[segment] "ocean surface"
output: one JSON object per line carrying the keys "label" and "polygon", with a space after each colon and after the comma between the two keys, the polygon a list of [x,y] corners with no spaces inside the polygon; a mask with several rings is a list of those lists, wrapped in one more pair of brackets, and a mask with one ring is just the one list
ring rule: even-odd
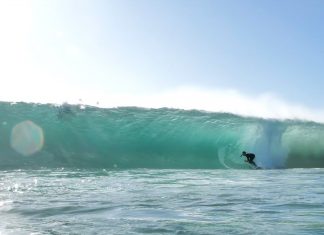
{"label": "ocean surface", "polygon": [[133,234],[211,234],[324,234],[324,169],[253,170],[169,170],[165,169],[107,170],[88,170],[44,169],[42,170],[13,170],[0,172],[0,228],[1,234]]}
{"label": "ocean surface", "polygon": [[[61,105],[0,102],[0,235],[7,234],[284,234],[324,234],[324,124],[299,120],[281,120],[244,117],[226,113],[214,113],[196,110],[158,109],[146,109],[131,107],[105,109],[80,105]],[[256,154],[256,162],[263,170],[254,170],[240,156],[243,150]]]}

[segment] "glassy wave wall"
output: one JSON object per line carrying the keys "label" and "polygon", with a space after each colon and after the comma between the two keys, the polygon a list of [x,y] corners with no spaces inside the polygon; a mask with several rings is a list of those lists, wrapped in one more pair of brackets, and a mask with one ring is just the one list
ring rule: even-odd
{"label": "glassy wave wall", "polygon": [[193,110],[183,110],[163,108],[159,109],[146,109],[133,107],[111,108],[107,109],[88,106],[64,104],[60,106],[44,104],[16,103],[0,102],[0,169],[15,168],[64,167],[83,168],[189,168],[213,169],[230,168],[250,168],[240,156],[243,150],[256,153],[256,163],[264,168],[319,168],[324,167],[324,125],[319,123],[294,120],[279,120],[244,117],[226,113],[215,113]]}

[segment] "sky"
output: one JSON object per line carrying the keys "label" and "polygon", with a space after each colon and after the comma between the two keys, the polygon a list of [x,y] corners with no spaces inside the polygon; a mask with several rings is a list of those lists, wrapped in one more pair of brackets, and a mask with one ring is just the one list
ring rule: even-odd
{"label": "sky", "polygon": [[241,0],[59,0],[0,0],[0,100],[49,103],[80,102],[105,107],[125,106],[191,108],[213,111],[222,111],[254,116],[282,118],[301,118],[324,122],[324,52],[324,1],[320,0]]}

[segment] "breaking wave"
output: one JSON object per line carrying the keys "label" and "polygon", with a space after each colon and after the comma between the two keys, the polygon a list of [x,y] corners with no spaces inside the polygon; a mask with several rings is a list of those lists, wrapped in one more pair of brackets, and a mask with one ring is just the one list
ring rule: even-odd
{"label": "breaking wave", "polygon": [[90,106],[72,105],[65,104],[60,106],[48,104],[14,103],[2,102],[0,106],[0,169],[13,168],[64,167],[87,168],[188,168],[211,169],[232,168],[237,169],[250,167],[240,157],[241,152],[245,150],[256,154],[256,163],[265,168],[293,168],[324,167],[324,124],[295,120],[281,120],[244,117],[227,113],[216,113],[193,110],[186,110],[162,108],[158,109],[147,109],[134,107],[112,108],[99,108]]}

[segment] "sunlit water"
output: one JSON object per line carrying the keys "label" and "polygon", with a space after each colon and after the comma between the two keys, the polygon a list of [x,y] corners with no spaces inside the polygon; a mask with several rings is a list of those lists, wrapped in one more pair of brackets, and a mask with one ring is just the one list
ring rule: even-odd
{"label": "sunlit water", "polygon": [[0,171],[0,234],[151,234],[324,234],[324,169],[259,170],[149,170],[145,169],[131,170],[68,170],[64,169],[50,170]]}

